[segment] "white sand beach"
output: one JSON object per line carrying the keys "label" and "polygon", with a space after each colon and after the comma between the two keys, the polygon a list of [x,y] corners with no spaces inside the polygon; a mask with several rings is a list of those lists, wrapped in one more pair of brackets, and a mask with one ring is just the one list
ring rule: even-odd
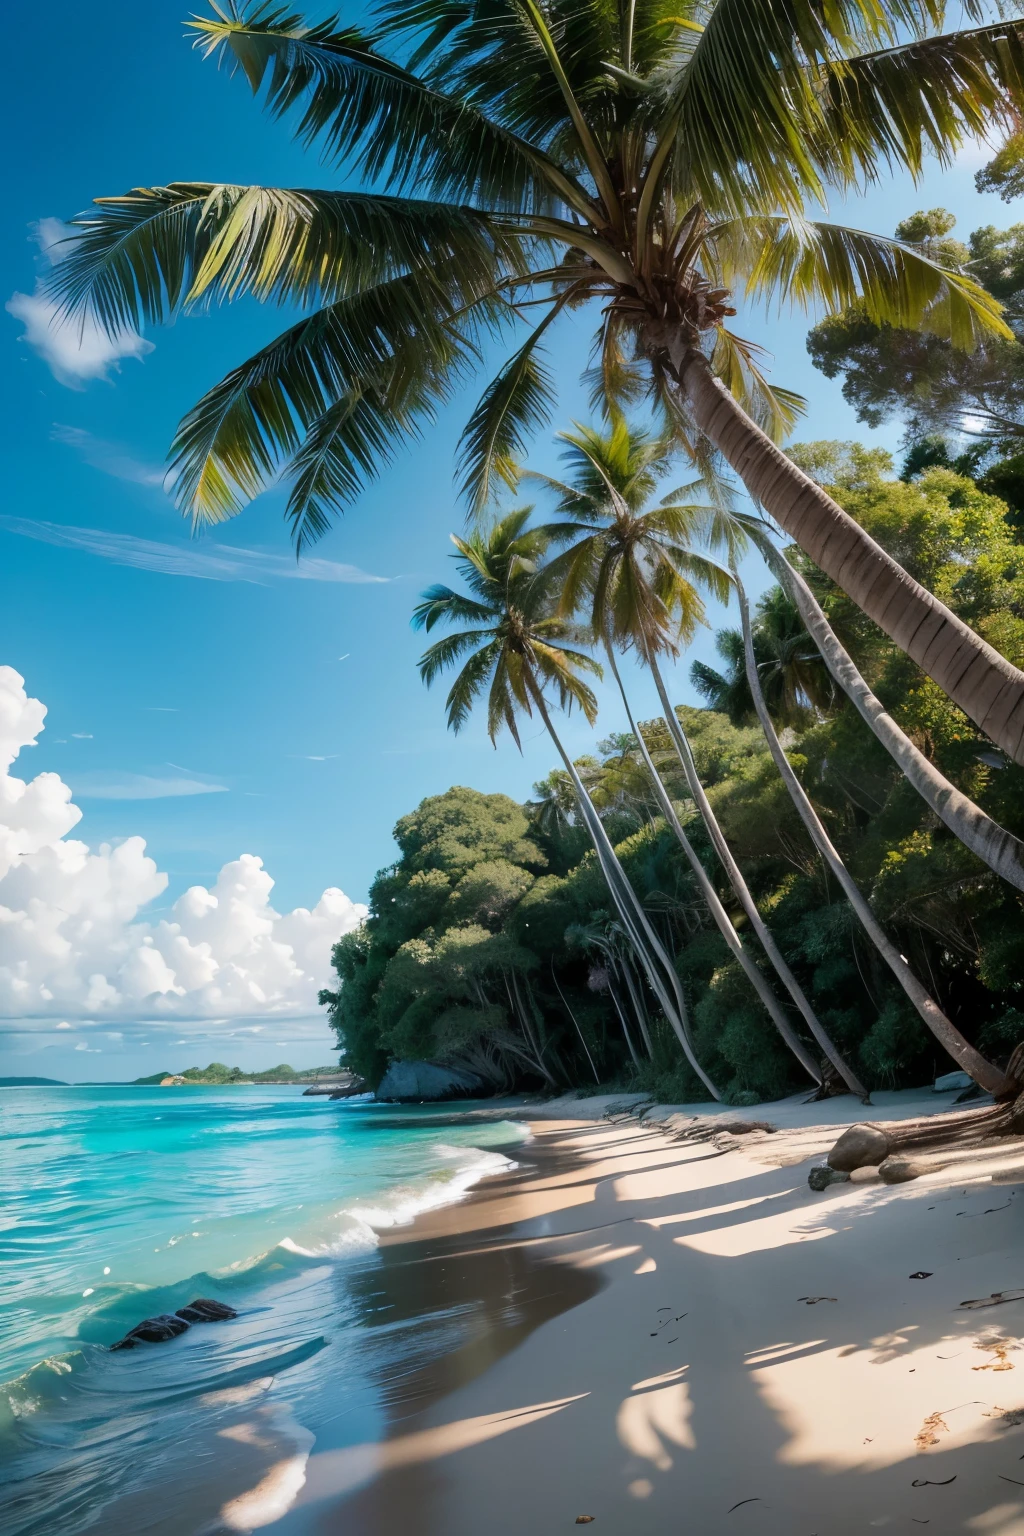
{"label": "white sand beach", "polygon": [[588,1100],[531,1110],[533,1162],[385,1239],[397,1265],[459,1264],[470,1275],[475,1257],[518,1248],[542,1265],[554,1288],[567,1268],[601,1278],[590,1298],[547,1319],[469,1380],[401,1410],[380,1442],[335,1450],[313,1447],[296,1504],[275,1529],[349,1533],[422,1532],[437,1536],[563,1532],[587,1515],[602,1536],[678,1532],[829,1536],[876,1530],[1020,1536],[1024,1523],[1024,1298],[978,1309],[960,1304],[1024,1286],[1024,1153],[1009,1144],[903,1186],[886,1187],[868,1170],[820,1195],[808,1190],[807,1175],[847,1124],[949,1109],[935,1094],[878,1094],[869,1110],[850,1098],[809,1105],[794,1100],[744,1111],[699,1108],[704,1126],[762,1119],[779,1128],[685,1143],[674,1136],[694,1111],[657,1110],[640,1122],[624,1114],[632,1101]]}

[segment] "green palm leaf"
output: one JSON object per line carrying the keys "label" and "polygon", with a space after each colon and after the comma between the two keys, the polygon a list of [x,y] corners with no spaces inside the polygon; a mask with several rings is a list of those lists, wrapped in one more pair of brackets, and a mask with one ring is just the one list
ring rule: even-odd
{"label": "green palm leaf", "polygon": [[528,270],[523,238],[485,213],[459,205],[369,194],[195,182],[137,189],[123,197],[99,200],[96,212],[79,216],[53,279],[69,314],[88,309],[102,325],[121,329],[167,318],[180,306],[252,295],[262,302],[314,305],[331,303],[412,271],[429,268],[437,284],[450,294],[453,310],[493,291],[496,281]]}
{"label": "green palm leaf", "polygon": [[763,216],[732,220],[715,226],[711,233],[725,283],[743,283],[766,298],[806,306],[817,303],[833,311],[857,305],[876,321],[904,327],[930,329],[970,351],[984,335],[1013,336],[1001,317],[1001,305],[969,276],[945,268],[922,249],[891,239],[838,225],[793,217]]}
{"label": "green palm leaf", "polygon": [[[309,428],[325,433],[324,417],[335,406],[354,409],[338,429],[347,426],[347,464],[330,467],[327,480],[309,484],[313,497],[332,487],[349,499],[359,491],[365,477],[377,472],[396,442],[447,393],[472,356],[467,341],[445,321],[448,300],[426,272],[406,275],[330,306],[297,324],[228,375],[195,405],[183,420],[171,449],[178,499],[197,523],[214,523],[236,514],[248,500],[262,491],[298,451]],[[307,457],[295,466],[300,476],[311,471],[319,442],[315,435]],[[300,519],[303,503],[299,499],[292,514]]]}
{"label": "green palm leaf", "polygon": [[1024,97],[1024,23],[1009,19],[997,24],[934,37],[914,38],[899,45],[831,63],[818,72],[816,86],[823,117],[822,132],[814,147],[820,157],[839,164],[850,183],[874,175],[877,168],[903,164],[916,174],[922,171],[926,152],[931,152],[943,166],[951,164],[958,149],[969,139],[984,135],[995,122],[1015,127],[1018,118],[1011,105]]}
{"label": "green palm leaf", "polygon": [[459,446],[461,493],[466,496],[474,513],[479,513],[493,495],[495,478],[514,490],[518,476],[517,459],[531,432],[548,420],[556,398],[554,380],[538,354],[538,343],[562,306],[558,302],[488,386],[465,427]]}
{"label": "green palm leaf", "polygon": [[306,145],[321,140],[325,157],[336,160],[358,156],[368,176],[395,187],[428,187],[435,196],[485,199],[491,206],[537,212],[556,207],[556,199],[588,203],[584,191],[539,149],[490,119],[470,101],[448,95],[377,51],[373,36],[354,27],[339,28],[334,18],[312,27],[300,16],[266,3],[242,8],[233,4],[228,12],[190,22],[198,49],[244,72],[255,95],[266,81],[266,107],[276,117],[301,107],[296,134]]}

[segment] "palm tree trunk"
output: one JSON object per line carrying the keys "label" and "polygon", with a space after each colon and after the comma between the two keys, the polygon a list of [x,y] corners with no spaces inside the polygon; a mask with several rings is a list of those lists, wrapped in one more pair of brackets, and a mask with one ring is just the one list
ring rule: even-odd
{"label": "palm tree trunk", "polygon": [[552,958],[551,963],[551,973],[553,982],[561,1000],[578,1034],[596,1083],[600,1085],[600,1078],[597,1069],[580,1025],[563,992],[555,972],[554,963]]}
{"label": "palm tree trunk", "polygon": [[654,1056],[653,1046],[649,1030],[646,1012],[629,957],[625,955],[620,962],[620,968],[633,1009],[634,1015],[649,1059],[653,1060]]}
{"label": "palm tree trunk", "polygon": [[713,374],[703,352],[693,347],[678,328],[665,327],[650,343],[668,355],[695,422],[740,477],[753,499],[764,507],[798,545],[976,724],[1014,760],[1024,764],[1024,675],[898,565],[872,538],[766,436]]}
{"label": "palm tree trunk", "polygon": [[688,741],[670,701],[656,656],[650,651],[645,657],[657,687],[665,721],[683,768],[688,786],[725,870],[730,883],[755,933],[776,973],[800,1012],[814,1038],[821,1044],[828,1038],[799,982],[783,957],[770,930],[761,915],[719,824],[699,778]]}
{"label": "palm tree trunk", "polygon": [[777,580],[791,598],[833,677],[912,785],[954,835],[992,869],[1016,887],[1024,891],[1024,843],[993,820],[943,776],[885,711],[835,634],[808,584],[767,537],[752,536]]}
{"label": "palm tree trunk", "polygon": [[512,1013],[518,1019],[529,1048],[529,1058],[540,1076],[552,1087],[557,1087],[556,1080],[548,1068],[543,1063],[542,1054],[531,1027],[519,989],[516,975],[513,969],[511,982],[507,973],[503,973]]}
{"label": "palm tree trunk", "polygon": [[570,777],[585,824],[593,842],[600,866],[623,925],[642,963],[653,990],[691,1066],[713,1097],[720,1101],[721,1095],[697,1060],[690,1035],[687,1011],[678,974],[623,871],[602,823],[593,806],[573,761],[565,750],[555,729],[542,694],[531,674],[527,670],[526,679],[530,694]]}
{"label": "palm tree trunk", "polygon": [[[684,830],[632,713],[611,645],[605,641],[610,665],[621,695],[631,730],[637,741],[661,808],[689,863],[716,925],[785,1043],[815,1083],[822,1086],[822,1073],[795,1033],[758,966],[743,944]],[[824,1029],[818,1024],[817,1042],[853,1092],[864,1098],[868,1094],[833,1045]]]}
{"label": "palm tree trunk", "polygon": [[621,1024],[626,1041],[634,1066],[639,1073],[641,1069],[641,1062],[633,1041],[628,1025],[623,1005],[613,982],[609,975],[609,991]]}
{"label": "palm tree trunk", "polygon": [[746,672],[756,712],[773,758],[805,826],[854,910],[863,927],[927,1026],[959,1066],[984,1088],[997,1095],[1010,1089],[1009,1080],[968,1043],[923,987],[878,922],[872,910],[838,854],[781,745],[765,703],[758,675],[746,597],[738,574],[733,570],[739,603],[743,635]]}

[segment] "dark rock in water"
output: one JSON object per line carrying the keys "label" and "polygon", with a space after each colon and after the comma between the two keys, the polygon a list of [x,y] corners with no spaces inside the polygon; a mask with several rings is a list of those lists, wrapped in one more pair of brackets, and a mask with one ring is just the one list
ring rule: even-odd
{"label": "dark rock in water", "polygon": [[375,1097],[378,1101],[403,1102],[436,1101],[457,1098],[489,1096],[493,1090],[480,1076],[464,1068],[421,1061],[401,1061],[392,1063],[376,1090]]}
{"label": "dark rock in water", "polygon": [[110,1346],[111,1351],[135,1347],[140,1342],[164,1342],[188,1330],[190,1325],[188,1321],[174,1314],[162,1314],[144,1320],[130,1331],[120,1340]]}
{"label": "dark rock in water", "polygon": [[834,1169],[827,1164],[821,1164],[811,1168],[808,1175],[808,1183],[811,1190],[817,1192],[822,1192],[833,1184],[849,1181],[850,1176],[847,1172]]}
{"label": "dark rock in water", "polygon": [[235,1309],[226,1304],[210,1299],[198,1298],[185,1307],[178,1309],[175,1315],[191,1324],[234,1319],[238,1315]]}
{"label": "dark rock in water", "polygon": [[368,1091],[368,1086],[360,1076],[348,1070],[341,1070],[334,1074],[322,1076],[304,1090],[304,1096],[327,1096],[333,1098],[351,1097]]}
{"label": "dark rock in water", "polygon": [[144,1320],[133,1328],[120,1340],[109,1347],[111,1351],[133,1348],[140,1343],[164,1342],[187,1331],[192,1324],[227,1320],[237,1317],[237,1311],[226,1304],[208,1298],[198,1298],[173,1314],[163,1314]]}

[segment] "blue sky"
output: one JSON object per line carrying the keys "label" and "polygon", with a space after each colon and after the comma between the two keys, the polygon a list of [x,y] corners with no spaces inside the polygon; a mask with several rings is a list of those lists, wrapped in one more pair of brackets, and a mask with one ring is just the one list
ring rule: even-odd
{"label": "blue sky", "polygon": [[[24,10],[9,18],[4,137],[18,149],[7,158],[0,259],[0,380],[5,495],[0,509],[0,661],[24,675],[27,692],[48,705],[46,730],[13,770],[23,778],[48,769],[69,784],[84,815],[74,835],[94,845],[140,835],[169,883],[149,911],[164,911],[189,885],[211,885],[225,861],[256,853],[275,880],[275,908],[312,907],[327,886],[363,901],[375,870],[392,859],[391,825],[423,797],[459,782],[523,797],[555,761],[550,744],[528,726],[521,758],[507,741],[495,753],[477,724],[456,740],[444,731],[441,693],[426,694],[414,670],[423,639],[409,631],[408,614],[422,586],[447,576],[448,531],[462,522],[452,491],[453,448],[480,384],[455,401],[425,440],[411,447],[337,524],[308,568],[294,566],[278,494],[269,494],[226,527],[195,542],[161,488],[164,454],[180,414],[221,374],[280,328],[282,316],[246,303],[150,332],[145,352],[83,378],[83,362],[46,331],[34,293],[51,221],[73,215],[94,196],[177,179],[344,184],[263,117],[243,84],[202,61],[183,38],[184,8],[172,0],[111,0],[101,13],[60,0],[49,8],[44,66],[34,17]],[[898,428],[871,435],[856,424],[838,389],[809,367],[802,316],[741,314],[737,329],[770,347],[775,378],[812,401],[800,437],[858,436],[896,447]],[[972,188],[979,153],[915,189],[903,178],[832,215],[888,233],[906,212],[942,203],[958,214],[960,234],[984,222],[1009,223],[1021,213]],[[558,426],[584,410],[577,381],[588,343],[584,323],[570,320],[553,343],[564,396]],[[320,1026],[292,1055],[323,1059],[329,1040]],[[583,723],[573,719],[565,733],[575,753],[592,741]],[[622,727],[620,712],[606,696],[598,733]],[[536,445],[535,464],[553,468],[554,450],[547,437]],[[655,713],[652,692],[636,680],[639,714]],[[685,674],[689,656],[675,680],[679,699],[693,699]],[[74,1076],[60,1052],[51,1053],[51,1073]],[[0,1049],[0,1070],[44,1070],[12,1065]],[[711,656],[710,633],[691,654]],[[132,1045],[131,1064],[154,1059]]]}

